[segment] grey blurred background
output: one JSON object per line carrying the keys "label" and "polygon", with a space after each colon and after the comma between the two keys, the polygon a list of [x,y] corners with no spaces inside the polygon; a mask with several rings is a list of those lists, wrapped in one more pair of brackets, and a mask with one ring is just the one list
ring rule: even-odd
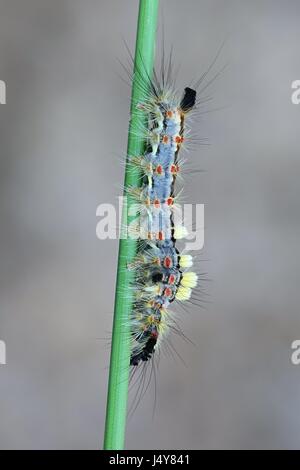
{"label": "grey blurred background", "polygon": [[[0,79],[7,83],[7,105],[0,105],[1,177],[0,337],[7,345],[7,366],[0,366],[0,448],[5,449],[96,449],[102,445],[109,357],[108,340],[111,328],[118,242],[96,240],[96,206],[102,202],[115,202],[123,181],[123,168],[120,162],[126,148],[130,91],[117,74],[125,75],[116,59],[126,62],[128,57],[122,38],[134,49],[138,0],[0,0]],[[127,448],[180,449],[300,448],[300,366],[291,366],[291,342],[300,338],[299,299],[300,295],[299,138],[300,107],[291,104],[291,81],[300,79],[299,30],[300,5],[298,1],[258,0],[161,0],[167,46],[174,44],[175,62],[182,65],[178,80],[183,88],[206,69],[224,39],[228,39],[214,70],[229,62],[228,68],[210,89],[215,101],[209,108],[226,108],[202,116],[198,132],[212,143],[190,154],[191,163],[207,171],[196,175],[187,186],[187,201],[205,203],[205,247],[201,267],[213,280],[209,288],[211,303],[205,309],[191,308],[191,315],[181,313],[183,330],[197,345],[186,345],[179,337],[172,340],[187,365],[167,355],[161,358],[157,380],[157,405],[153,419],[154,391],[152,387],[127,425]]]}

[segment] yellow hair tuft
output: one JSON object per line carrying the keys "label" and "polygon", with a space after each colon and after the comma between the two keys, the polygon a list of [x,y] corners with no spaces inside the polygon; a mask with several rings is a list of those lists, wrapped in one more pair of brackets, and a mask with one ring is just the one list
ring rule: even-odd
{"label": "yellow hair tuft", "polygon": [[180,286],[177,291],[176,296],[175,296],[177,300],[182,301],[184,301],[190,299],[192,291],[191,290],[189,287]]}
{"label": "yellow hair tuft", "polygon": [[185,268],[190,268],[193,264],[193,259],[191,255],[181,255],[180,258],[180,267]]}
{"label": "yellow hair tuft", "polygon": [[188,232],[186,228],[187,227],[181,226],[183,225],[179,225],[174,227],[174,237],[177,241],[178,240],[185,238],[188,234]]}
{"label": "yellow hair tuft", "polygon": [[184,287],[194,288],[197,284],[198,278],[197,274],[194,272],[186,272],[182,274],[181,285]]}

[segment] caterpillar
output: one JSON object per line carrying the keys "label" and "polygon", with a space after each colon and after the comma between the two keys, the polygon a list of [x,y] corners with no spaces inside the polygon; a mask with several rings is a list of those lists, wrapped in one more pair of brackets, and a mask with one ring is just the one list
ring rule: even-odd
{"label": "caterpillar", "polygon": [[196,104],[196,89],[185,87],[183,95],[179,96],[172,86],[165,85],[164,74],[162,72],[162,86],[154,73],[154,80],[150,82],[150,93],[144,102],[136,105],[147,115],[146,140],[146,149],[144,155],[131,157],[130,164],[141,173],[141,186],[127,189],[137,206],[139,215],[135,228],[140,237],[136,256],[133,262],[127,267],[135,273],[134,300],[131,318],[131,350],[130,365],[134,367],[151,359],[172,322],[170,307],[174,300],[183,301],[190,299],[193,288],[197,286],[198,275],[189,269],[193,266],[193,255],[179,252],[176,241],[183,239],[187,234],[187,230],[181,223],[177,224],[174,216],[177,206],[177,194],[176,181],[181,171],[179,153],[187,138],[186,123],[189,116]]}

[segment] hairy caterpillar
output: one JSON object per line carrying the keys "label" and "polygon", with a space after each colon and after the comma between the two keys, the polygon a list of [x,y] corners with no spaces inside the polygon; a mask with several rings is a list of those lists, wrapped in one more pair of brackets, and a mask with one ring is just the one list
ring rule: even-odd
{"label": "hairy caterpillar", "polygon": [[[162,85],[160,85],[156,76],[150,83],[150,92],[145,101],[136,105],[147,114],[147,127],[145,131],[147,144],[144,155],[131,157],[131,166],[139,170],[142,176],[142,185],[136,188],[128,188],[128,192],[137,203],[139,216],[135,227],[141,236],[136,258],[129,268],[135,271],[135,297],[131,320],[131,351],[130,366],[138,366],[140,362],[146,362],[152,357],[171,321],[169,307],[174,300],[185,301],[191,297],[192,290],[197,284],[197,273],[188,270],[193,264],[192,255],[180,253],[175,242],[185,237],[188,232],[185,227],[174,220],[174,213],[176,209],[176,180],[181,170],[179,156],[180,149],[186,140],[186,120],[196,104],[196,90],[186,87],[182,96],[178,96],[171,86],[165,84],[164,66],[162,72]],[[170,76],[170,63],[167,76]]]}
{"label": "hairy caterpillar", "polygon": [[[211,78],[207,79],[219,56],[224,45],[224,41],[206,71],[192,84],[184,89],[184,93],[178,93],[173,77],[172,50],[166,65],[165,60],[164,43],[162,53],[160,75],[154,70],[152,79],[142,70],[136,69],[144,101],[134,103],[134,108],[144,112],[147,118],[147,125],[141,129],[134,129],[135,134],[141,135],[147,144],[143,155],[128,155],[128,163],[133,171],[139,171],[141,184],[137,187],[127,187],[126,191],[134,199],[139,216],[131,229],[134,236],[139,238],[137,254],[134,260],[126,268],[134,271],[135,283],[131,287],[134,292],[134,303],[130,318],[131,342],[130,364],[133,378],[139,364],[147,364],[161,344],[168,346],[178,355],[171,342],[161,340],[170,329],[188,340],[179,327],[170,306],[175,301],[188,301],[203,308],[204,300],[193,293],[197,287],[196,293],[206,294],[197,285],[201,275],[189,269],[195,264],[191,254],[179,250],[177,241],[185,238],[188,233],[186,227],[181,223],[176,222],[176,216],[178,196],[176,181],[183,174],[182,167],[183,159],[179,157],[181,148],[194,140],[190,133],[188,121],[191,116],[204,114],[221,108],[199,111],[199,107],[209,102],[213,98],[201,95],[222,73],[227,65],[218,70]],[[142,369],[143,383],[138,394],[142,395],[145,383],[144,366]],[[123,65],[124,70],[132,81],[132,73]],[[200,280],[207,281],[203,272]],[[155,368],[152,367],[149,382],[153,371],[155,376]],[[133,59],[127,46],[132,63]],[[192,169],[190,173],[200,171]],[[196,139],[202,143],[204,139]]]}

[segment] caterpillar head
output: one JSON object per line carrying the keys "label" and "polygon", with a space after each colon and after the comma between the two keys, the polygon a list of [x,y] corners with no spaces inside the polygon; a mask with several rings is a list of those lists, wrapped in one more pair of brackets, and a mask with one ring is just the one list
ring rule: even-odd
{"label": "caterpillar head", "polygon": [[181,110],[185,113],[189,112],[195,105],[196,101],[196,91],[188,87],[186,87],[184,91],[184,94],[182,99],[180,105]]}

